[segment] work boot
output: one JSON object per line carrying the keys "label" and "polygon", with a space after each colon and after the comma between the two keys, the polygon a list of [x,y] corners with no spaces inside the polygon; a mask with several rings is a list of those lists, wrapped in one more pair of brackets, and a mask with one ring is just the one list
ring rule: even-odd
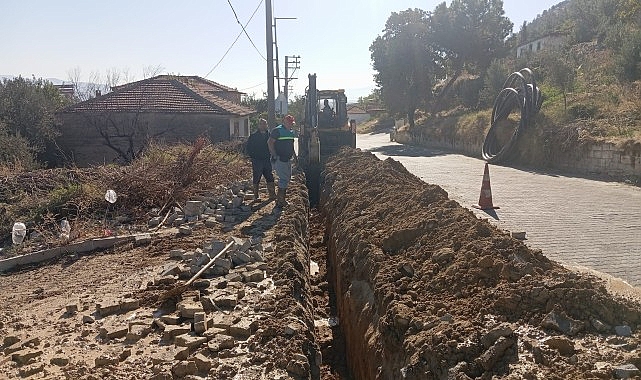
{"label": "work boot", "polygon": [[280,188],[279,186],[277,196],[276,207],[280,207],[281,208],[286,206],[287,204],[286,200],[285,199],[286,193],[286,189],[284,188]]}
{"label": "work boot", "polygon": [[265,185],[267,185],[267,187],[269,195],[269,199],[270,201],[276,199],[275,183],[273,182],[269,182]]}
{"label": "work boot", "polygon": [[254,184],[253,187],[254,197],[254,201],[258,201],[260,199],[259,192],[259,184]]}

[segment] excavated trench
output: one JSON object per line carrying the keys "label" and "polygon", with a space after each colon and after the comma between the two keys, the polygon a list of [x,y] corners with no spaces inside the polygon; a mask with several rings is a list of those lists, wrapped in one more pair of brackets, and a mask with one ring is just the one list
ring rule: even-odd
{"label": "excavated trench", "polygon": [[609,340],[617,326],[629,326],[634,332],[641,321],[640,306],[631,300],[618,298],[608,293],[600,279],[570,271],[482,220],[453,200],[440,187],[423,182],[391,158],[382,162],[372,154],[344,148],[329,160],[323,173],[318,210],[311,210],[298,226],[307,249],[303,256],[312,263],[301,280],[299,292],[307,294],[307,317],[314,321],[314,349],[320,352],[316,357],[317,372],[311,373],[309,378],[332,379],[437,379],[508,378],[592,378],[612,375],[613,366],[624,362],[641,362],[641,355],[620,349],[625,338]]}

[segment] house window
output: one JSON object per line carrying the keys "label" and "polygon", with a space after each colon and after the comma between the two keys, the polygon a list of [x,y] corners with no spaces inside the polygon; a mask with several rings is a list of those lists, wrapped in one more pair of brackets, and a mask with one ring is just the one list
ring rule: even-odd
{"label": "house window", "polygon": [[541,49],[541,41],[537,42],[537,51],[540,51]]}
{"label": "house window", "polygon": [[240,125],[239,121],[234,121],[234,130],[233,135],[234,137],[238,137],[240,134]]}
{"label": "house window", "polygon": [[244,136],[248,136],[250,135],[249,120],[250,119],[244,119]]}
{"label": "house window", "polygon": [[529,51],[532,51],[533,47],[533,45],[531,44],[529,44]]}

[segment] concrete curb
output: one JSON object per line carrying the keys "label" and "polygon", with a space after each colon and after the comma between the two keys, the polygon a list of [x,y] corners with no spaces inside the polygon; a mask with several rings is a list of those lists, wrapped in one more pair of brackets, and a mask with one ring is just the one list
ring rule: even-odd
{"label": "concrete curb", "polygon": [[103,238],[96,238],[64,246],[39,251],[23,255],[0,260],[0,272],[6,272],[23,265],[35,264],[56,258],[64,254],[81,253],[89,252],[97,250],[110,248],[116,245],[124,243],[135,242],[141,237],[150,236],[161,236],[169,234],[177,234],[178,230],[172,229],[165,231],[153,233],[147,233],[134,235],[118,236]]}

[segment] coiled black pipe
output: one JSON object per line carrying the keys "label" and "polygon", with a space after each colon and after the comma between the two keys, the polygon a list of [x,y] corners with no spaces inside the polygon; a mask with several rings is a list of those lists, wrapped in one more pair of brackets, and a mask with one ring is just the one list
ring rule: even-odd
{"label": "coiled black pipe", "polygon": [[[498,95],[494,103],[491,120],[491,126],[486,136],[483,144],[482,153],[483,159],[489,163],[498,163],[507,161],[512,157],[516,147],[519,136],[528,128],[534,117],[541,107],[542,101],[542,94],[537,86],[533,72],[529,68],[525,68],[517,72],[510,74],[504,83],[503,88]],[[515,128],[510,140],[507,143],[502,145],[498,140],[496,134],[499,127],[499,122],[508,118],[511,113],[518,109],[520,113],[519,127]]]}

